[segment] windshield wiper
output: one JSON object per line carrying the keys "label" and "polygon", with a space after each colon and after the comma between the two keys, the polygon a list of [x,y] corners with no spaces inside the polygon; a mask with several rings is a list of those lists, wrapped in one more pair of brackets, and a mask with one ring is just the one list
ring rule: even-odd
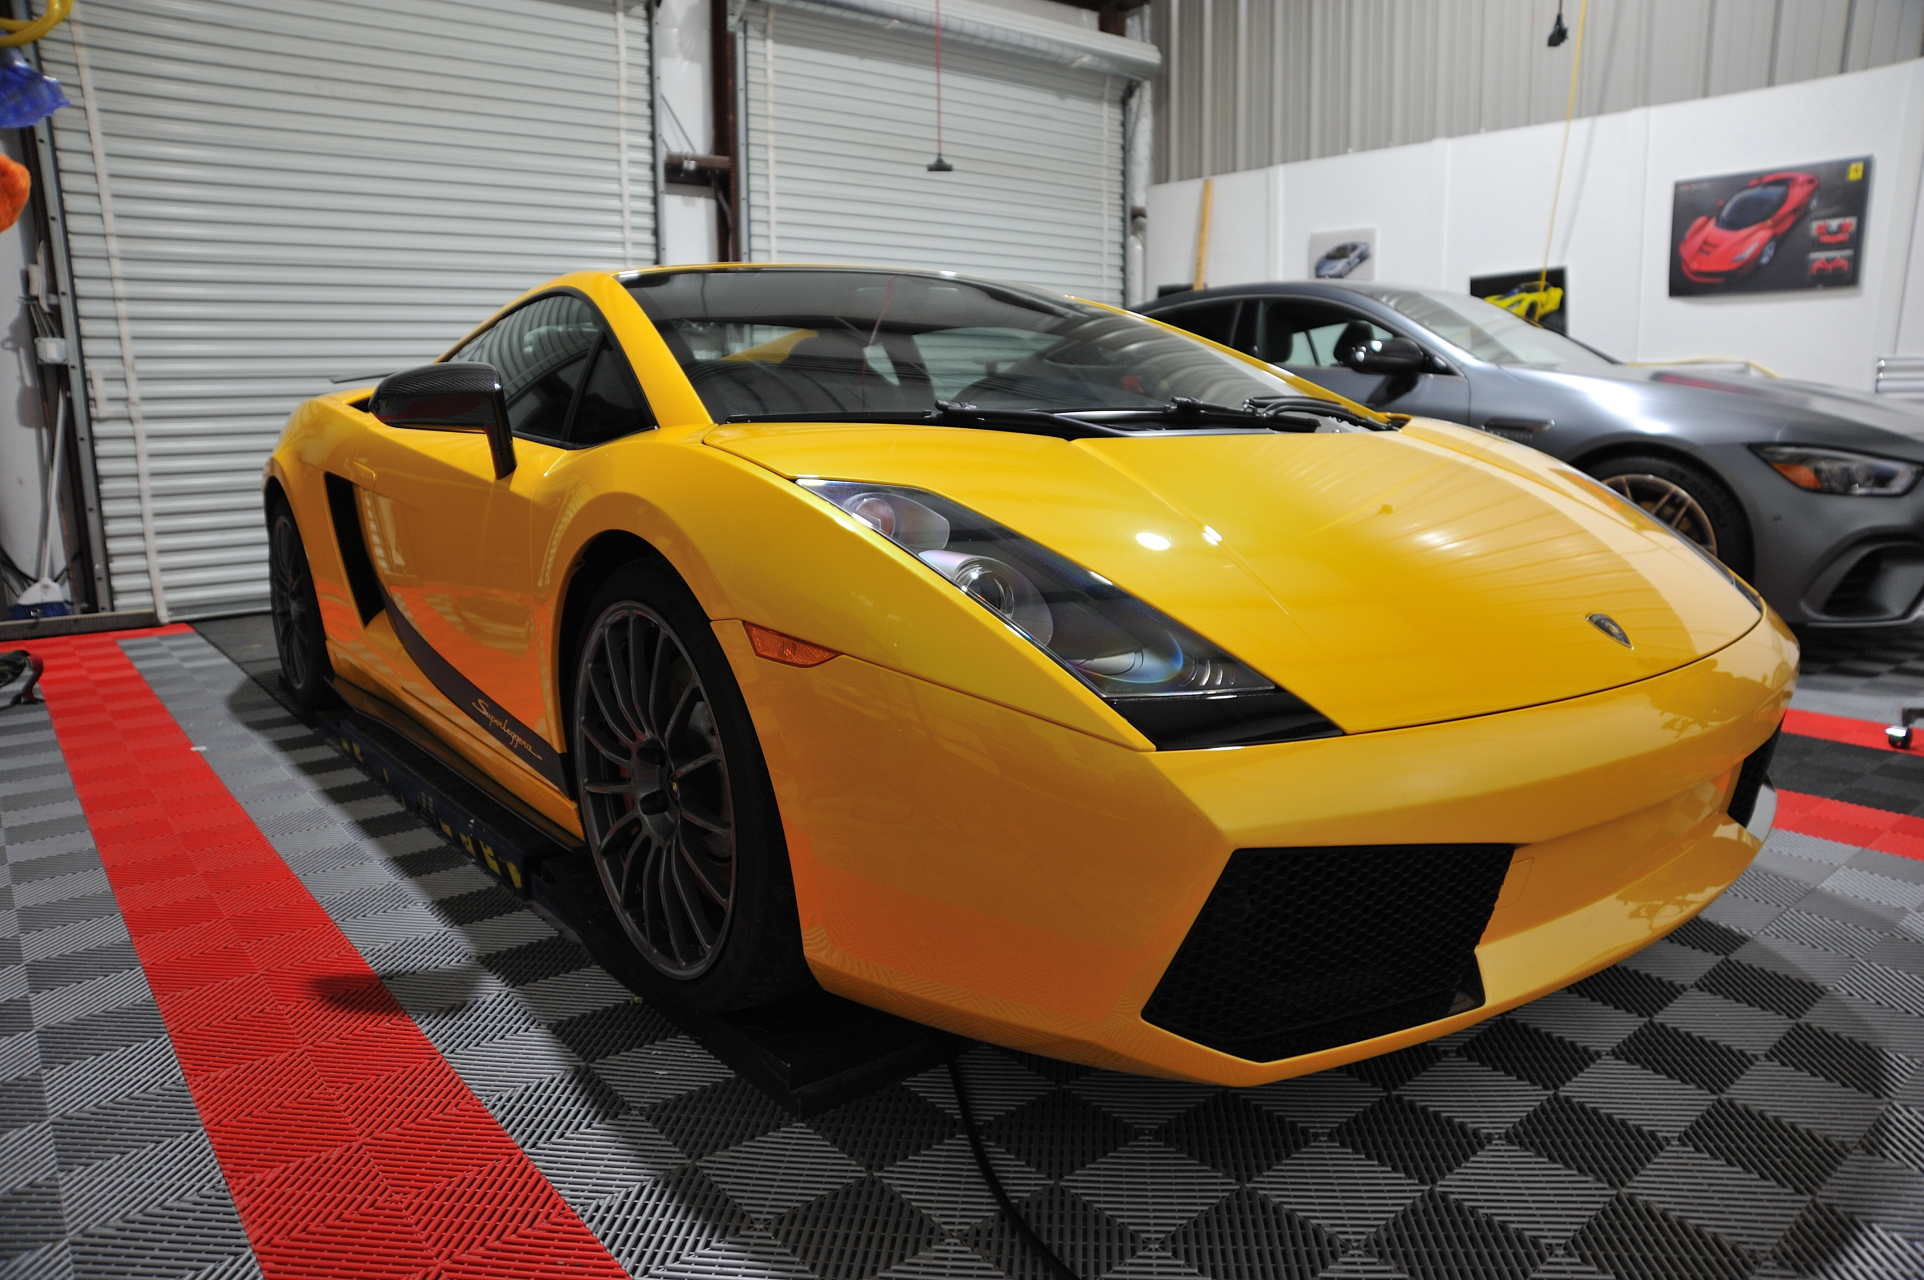
{"label": "windshield wiper", "polygon": [[1353,411],[1338,403],[1318,397],[1298,395],[1280,395],[1250,398],[1244,407],[1266,415],[1280,415],[1301,414],[1331,418],[1375,431],[1398,428],[1410,420],[1409,415],[1393,414],[1383,415],[1387,422]]}
{"label": "windshield wiper", "polygon": [[[1265,432],[1312,433],[1319,429],[1317,418],[1331,418],[1373,430],[1387,429],[1383,423],[1328,401],[1306,396],[1279,396],[1248,400],[1240,409],[1179,396],[1162,406],[1143,408],[1099,408],[1060,410],[985,408],[961,402],[937,401],[933,410],[903,409],[734,414],[724,420],[729,423],[780,422],[862,423],[941,426],[1004,431],[1066,439],[1138,437],[1145,427],[1219,431],[1225,428]],[[1391,418],[1392,427],[1408,419]]]}
{"label": "windshield wiper", "polygon": [[1280,418],[1248,401],[1241,409],[1214,404],[1186,397],[1176,397],[1164,405],[1150,408],[1063,410],[1062,414],[1084,421],[1111,424],[1138,423],[1155,424],[1182,429],[1229,427],[1268,431],[1312,431],[1316,424],[1299,419]]}
{"label": "windshield wiper", "polygon": [[776,414],[752,413],[730,415],[726,423],[777,422],[871,423],[879,424],[932,425],[1005,431],[1067,439],[1131,436],[1136,433],[1046,410],[986,409],[962,403],[938,401],[932,410],[907,409],[784,413]]}

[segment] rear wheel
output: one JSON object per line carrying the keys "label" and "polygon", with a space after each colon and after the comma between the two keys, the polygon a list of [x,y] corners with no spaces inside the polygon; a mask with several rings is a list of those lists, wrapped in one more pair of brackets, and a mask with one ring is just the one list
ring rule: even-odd
{"label": "rear wheel", "polygon": [[1749,579],[1753,569],[1753,546],[1748,522],[1739,501],[1717,480],[1691,464],[1655,456],[1624,456],[1610,459],[1586,470],[1605,485],[1708,552],[1740,576]]}
{"label": "rear wheel", "polygon": [[707,618],[687,588],[665,564],[643,563],[619,570],[591,603],[587,631],[577,657],[572,735],[583,829],[605,892],[630,941],[656,971],[680,984],[685,999],[707,1009],[738,1008],[767,1001],[811,982],[802,954],[793,885],[775,800],[748,712]]}
{"label": "rear wheel", "polygon": [[314,713],[332,703],[331,672],[315,587],[297,522],[285,500],[275,499],[269,508],[270,572],[270,610],[283,684],[303,712]]}

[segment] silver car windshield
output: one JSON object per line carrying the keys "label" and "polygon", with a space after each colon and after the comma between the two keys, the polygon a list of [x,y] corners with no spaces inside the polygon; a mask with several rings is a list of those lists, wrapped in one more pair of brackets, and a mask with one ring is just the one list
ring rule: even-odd
{"label": "silver car windshield", "polygon": [[624,282],[646,311],[714,419],[934,410],[940,401],[998,410],[1159,409],[1178,397],[1235,408],[1252,399],[1297,395],[1290,383],[1185,335],[1138,318],[1038,290],[941,274],[834,268],[730,268],[646,273]]}
{"label": "silver car windshield", "polygon": [[1604,365],[1609,360],[1551,330],[1537,326],[1488,301],[1465,294],[1372,287],[1364,292],[1477,358],[1496,364],[1552,365]]}

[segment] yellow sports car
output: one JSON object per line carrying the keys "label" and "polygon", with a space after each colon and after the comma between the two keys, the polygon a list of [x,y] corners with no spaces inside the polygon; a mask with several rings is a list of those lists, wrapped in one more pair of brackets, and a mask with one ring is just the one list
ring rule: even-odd
{"label": "yellow sports car", "polygon": [[1795,642],[1746,586],[1669,530],[1554,459],[1469,429],[1379,416],[1234,352],[1115,308],[954,274],[831,267],[718,266],[566,275],[514,301],[435,364],[301,406],[265,470],[277,634],[288,687],[314,707],[335,683],[411,717],[506,793],[581,839],[635,948],[695,1003],[740,1008],[809,983],[939,1027],[1090,1065],[1242,1085],[1304,1073],[1450,1032],[1603,968],[1690,918],[1746,867],[1771,816],[1765,769],[1795,674]]}
{"label": "yellow sports car", "polygon": [[1533,323],[1541,324],[1546,316],[1560,309],[1564,292],[1561,287],[1551,285],[1538,290],[1532,282],[1524,282],[1501,294],[1488,297],[1487,301]]}

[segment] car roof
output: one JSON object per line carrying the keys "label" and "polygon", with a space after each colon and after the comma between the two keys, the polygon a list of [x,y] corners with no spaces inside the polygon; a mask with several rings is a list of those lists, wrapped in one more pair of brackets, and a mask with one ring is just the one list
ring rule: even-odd
{"label": "car roof", "polygon": [[1425,290],[1429,286],[1415,286],[1373,281],[1361,286],[1355,283],[1331,280],[1295,280],[1259,282],[1220,286],[1171,294],[1139,304],[1138,309],[1145,313],[1162,308],[1199,301],[1273,295],[1319,296],[1331,299],[1364,300],[1374,301],[1370,296],[1370,290],[1375,288]]}

